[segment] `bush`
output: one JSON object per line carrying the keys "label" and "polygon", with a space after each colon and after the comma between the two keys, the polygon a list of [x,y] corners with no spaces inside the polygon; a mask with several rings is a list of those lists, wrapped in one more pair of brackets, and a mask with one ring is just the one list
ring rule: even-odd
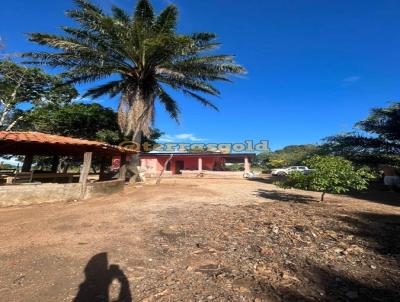
{"label": "bush", "polygon": [[294,188],[322,192],[321,201],[323,201],[326,193],[338,194],[347,192],[351,190],[363,190],[367,188],[370,180],[375,176],[368,170],[363,168],[361,169],[355,169],[351,162],[341,157],[333,156],[315,156],[303,162],[314,171],[307,174],[296,172],[289,174],[286,180],[278,183],[278,185],[284,188]]}
{"label": "bush", "polygon": [[227,165],[225,166],[225,170],[228,171],[235,171],[233,172],[240,171],[244,171],[244,164],[236,163],[235,164]]}

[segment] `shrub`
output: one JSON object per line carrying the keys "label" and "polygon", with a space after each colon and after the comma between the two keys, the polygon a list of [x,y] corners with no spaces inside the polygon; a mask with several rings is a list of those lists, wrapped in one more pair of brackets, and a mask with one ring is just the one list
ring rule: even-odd
{"label": "shrub", "polygon": [[355,169],[351,162],[341,157],[333,156],[315,156],[303,162],[304,164],[314,170],[306,174],[296,172],[289,174],[286,180],[278,183],[279,186],[286,188],[294,188],[322,192],[321,201],[323,201],[326,193],[338,194],[347,192],[351,190],[363,190],[367,188],[369,181],[375,176],[368,170],[363,168],[361,169]]}
{"label": "shrub", "polygon": [[228,171],[244,171],[244,165],[239,163],[233,163],[235,164],[227,165],[225,166],[225,170]]}

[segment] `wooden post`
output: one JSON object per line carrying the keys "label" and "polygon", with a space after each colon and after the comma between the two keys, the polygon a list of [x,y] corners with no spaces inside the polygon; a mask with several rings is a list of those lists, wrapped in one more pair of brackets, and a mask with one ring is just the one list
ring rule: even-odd
{"label": "wooden post", "polygon": [[246,156],[244,159],[244,165],[245,173],[251,172],[250,171],[250,165],[248,157]]}
{"label": "wooden post", "polygon": [[67,158],[64,158],[63,162],[63,166],[62,173],[68,173],[69,163],[71,159],[69,157],[65,157]]}
{"label": "wooden post", "polygon": [[198,172],[200,172],[201,173],[203,169],[202,160],[202,159],[200,156],[198,159]]}
{"label": "wooden post", "polygon": [[106,156],[102,156],[101,158],[100,165],[99,180],[104,180],[104,174],[106,167]]}
{"label": "wooden post", "polygon": [[124,153],[122,153],[120,157],[120,162],[119,175],[119,179],[123,179],[125,182],[126,178],[126,173],[127,169],[126,160],[126,154]]}
{"label": "wooden post", "polygon": [[89,173],[91,165],[92,156],[92,152],[85,152],[84,155],[84,159],[80,175],[79,183],[81,183],[81,186],[80,199],[83,199],[85,195],[87,186],[87,180]]}
{"label": "wooden post", "polygon": [[51,172],[55,173],[57,172],[60,160],[59,156],[55,155],[56,156],[53,156],[51,164]]}
{"label": "wooden post", "polygon": [[26,156],[25,154],[23,165],[22,164],[21,172],[30,172],[33,160],[33,155],[31,154],[27,154]]}

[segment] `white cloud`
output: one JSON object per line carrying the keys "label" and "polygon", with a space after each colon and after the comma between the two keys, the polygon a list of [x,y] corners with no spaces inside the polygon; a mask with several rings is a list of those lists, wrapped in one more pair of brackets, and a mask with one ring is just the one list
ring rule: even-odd
{"label": "white cloud", "polygon": [[84,97],[78,96],[78,97],[72,100],[72,102],[79,103],[89,104],[98,103],[102,103],[105,101],[101,99],[93,99],[88,97]]}
{"label": "white cloud", "polygon": [[344,79],[343,78],[343,82],[348,83],[356,82],[360,80],[362,78],[359,76],[352,76],[348,77]]}
{"label": "white cloud", "polygon": [[173,142],[174,140],[172,136],[167,134],[166,135],[162,135],[158,140],[160,142],[164,142],[168,143],[169,142]]}
{"label": "white cloud", "polygon": [[163,142],[176,142],[180,140],[187,141],[196,142],[203,141],[207,140],[205,138],[201,138],[197,137],[193,134],[187,133],[183,133],[181,134],[171,135],[167,134],[162,136],[158,139],[158,141]]}
{"label": "white cloud", "polygon": [[199,138],[192,134],[179,134],[175,135],[175,138],[180,139],[194,141],[202,141],[206,140],[203,138]]}

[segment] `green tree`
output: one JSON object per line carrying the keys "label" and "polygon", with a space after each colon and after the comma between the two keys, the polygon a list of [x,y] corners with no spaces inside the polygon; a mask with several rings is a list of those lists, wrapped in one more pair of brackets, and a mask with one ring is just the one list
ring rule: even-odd
{"label": "green tree", "polygon": [[[35,108],[49,104],[62,103],[67,103],[77,96],[77,92],[73,86],[65,84],[60,77],[49,75],[37,68],[28,68],[10,61],[0,61],[0,129],[9,131],[32,110]],[[25,109],[23,110],[21,105],[25,105]]]}
{"label": "green tree", "polygon": [[318,152],[318,146],[311,144],[305,145],[291,145],[283,148],[283,149],[272,152],[264,152],[257,155],[257,162],[260,167],[268,169],[276,168],[286,166],[300,165],[305,159],[309,158],[314,155]]}
{"label": "green tree", "polygon": [[178,34],[176,31],[178,10],[175,5],[168,5],[159,15],[155,15],[153,8],[148,0],[139,0],[132,16],[116,6],[112,6],[112,15],[105,14],[100,8],[85,0],[75,0],[77,9],[67,11],[67,15],[79,24],[78,28],[63,26],[64,35],[56,35],[37,33],[30,34],[31,41],[59,50],[57,53],[41,52],[24,54],[32,59],[31,63],[63,68],[67,70],[61,75],[71,83],[81,83],[92,82],[102,79],[109,79],[109,81],[88,90],[85,95],[95,98],[105,95],[115,96],[120,95],[118,118],[120,127],[124,134],[132,136],[133,142],[140,142],[142,135],[149,136],[154,118],[154,107],[156,99],[160,101],[172,118],[178,120],[180,111],[177,103],[166,90],[166,86],[183,93],[212,108],[217,108],[201,94],[217,96],[221,93],[211,83],[215,81],[230,81],[229,75],[244,73],[244,69],[235,63],[232,55],[211,55],[210,51],[221,45],[215,41],[216,35],[211,33],[196,33],[189,35]]}
{"label": "green tree", "polygon": [[[107,108],[97,103],[88,104],[80,103],[72,103],[70,104],[50,104],[34,109],[16,126],[16,130],[25,131],[35,131],[58,135],[94,140],[103,141],[115,145],[119,144],[127,139],[120,130],[117,121],[117,113],[110,108]],[[149,138],[142,139],[152,143],[161,136],[161,132],[157,129],[153,129]]]}
{"label": "green tree", "polygon": [[351,190],[362,190],[367,188],[370,180],[375,177],[368,169],[355,169],[350,161],[340,157],[332,156],[321,156],[317,155],[305,161],[304,164],[315,170],[310,173],[306,174],[295,172],[288,175],[287,179],[281,182],[277,184],[285,188],[294,188],[322,192],[321,201],[324,201],[324,197],[326,193],[338,194],[347,192]]}
{"label": "green tree", "polygon": [[22,131],[35,131],[58,135],[67,136],[92,140],[99,140],[114,144],[118,144],[123,138],[118,126],[116,119],[116,113],[110,108],[106,108],[99,104],[95,103],[91,104],[77,103],[69,104],[49,104],[32,110],[19,125],[16,129]]}
{"label": "green tree", "polygon": [[378,108],[372,109],[369,117],[365,120],[359,122],[354,126],[363,132],[357,132],[347,133],[329,137],[325,139],[325,143],[321,148],[321,152],[325,154],[330,154],[342,156],[360,165],[366,165],[375,166],[379,164],[390,164],[394,166],[400,166],[400,102],[395,102],[386,108]]}
{"label": "green tree", "polygon": [[253,162],[253,166],[256,166],[262,168],[270,168],[269,166],[270,162],[271,152],[263,152],[256,155],[256,159],[254,163]]}
{"label": "green tree", "polygon": [[389,107],[385,108],[373,108],[369,117],[365,120],[361,121],[356,124],[357,127],[366,132],[376,134],[378,138],[383,139],[389,142],[400,142],[400,102],[393,102]]}

